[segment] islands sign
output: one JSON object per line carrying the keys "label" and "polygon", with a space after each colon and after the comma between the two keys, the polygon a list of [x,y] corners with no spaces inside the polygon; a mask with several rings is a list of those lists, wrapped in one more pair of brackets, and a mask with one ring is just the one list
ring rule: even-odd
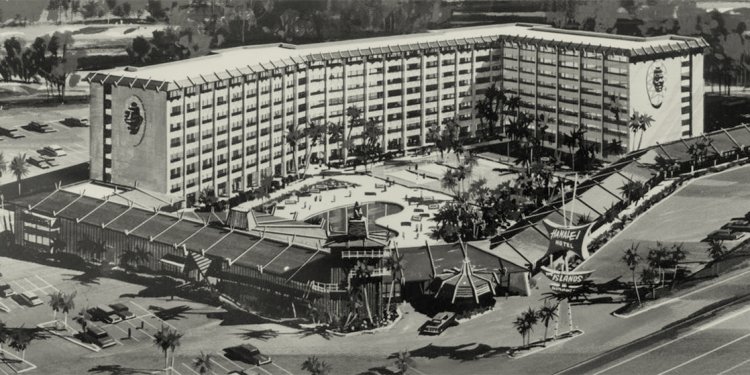
{"label": "islands sign", "polygon": [[593,271],[565,271],[550,269],[542,265],[541,269],[545,276],[553,282],[550,286],[552,290],[557,291],[568,292],[581,287],[585,281],[589,278]]}

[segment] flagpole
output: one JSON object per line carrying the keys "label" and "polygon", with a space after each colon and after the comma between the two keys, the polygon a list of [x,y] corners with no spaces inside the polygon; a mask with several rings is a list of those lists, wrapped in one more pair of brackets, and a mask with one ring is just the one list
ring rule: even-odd
{"label": "flagpole", "polygon": [[575,176],[574,185],[572,203],[571,201],[570,219],[570,223],[572,227],[573,223],[573,217],[576,199],[577,183],[577,179],[578,175],[576,171]]}
{"label": "flagpole", "polygon": [[562,206],[561,206],[563,217],[563,225],[567,227],[567,216],[565,210],[565,181],[563,178],[562,182],[561,187]]}

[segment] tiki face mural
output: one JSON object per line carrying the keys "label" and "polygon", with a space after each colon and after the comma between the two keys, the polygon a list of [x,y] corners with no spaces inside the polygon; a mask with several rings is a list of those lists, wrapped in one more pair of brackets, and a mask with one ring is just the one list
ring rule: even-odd
{"label": "tiki face mural", "polygon": [[665,76],[666,72],[665,66],[660,62],[653,62],[648,69],[646,77],[647,90],[650,102],[654,108],[659,108],[663,102],[666,90],[665,86],[666,78]]}
{"label": "tiki face mural", "polygon": [[128,106],[124,113],[124,121],[127,126],[130,133],[134,135],[139,133],[144,121],[144,116],[142,104],[139,102],[141,101],[134,97],[128,100]]}

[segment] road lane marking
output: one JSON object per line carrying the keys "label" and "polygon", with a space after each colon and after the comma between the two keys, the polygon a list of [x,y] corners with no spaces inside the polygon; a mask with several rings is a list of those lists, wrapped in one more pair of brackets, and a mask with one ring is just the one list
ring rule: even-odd
{"label": "road lane marking", "polygon": [[[114,327],[118,329],[125,334],[127,334],[127,331],[117,325],[111,325]],[[140,341],[140,340],[133,336],[131,332],[130,338],[136,341]],[[131,331],[132,333],[132,330]]]}
{"label": "road lane marking", "polygon": [[286,374],[293,375],[293,374],[282,367],[276,364],[277,363],[272,363],[272,365],[278,368],[286,373]]}
{"label": "road lane marking", "polygon": [[169,367],[170,370],[169,373],[176,373],[178,375],[182,375],[181,373],[172,367]]}
{"label": "road lane marking", "polygon": [[10,282],[15,284],[18,288],[19,289],[23,292],[29,292],[15,280],[11,281]]}
{"label": "road lane marking", "polygon": [[671,368],[660,373],[657,375],[662,375],[684,366],[706,356],[742,340],[748,337],[750,337],[750,333],[749,333],[722,345],[700,355],[692,358],[691,359]]}
{"label": "road lane marking", "polygon": [[154,339],[154,337],[147,332],[146,333],[145,329],[139,329],[139,327],[133,324],[130,320],[126,320],[125,322],[132,326],[134,328],[136,328],[136,332],[140,332],[144,334],[151,339]]}
{"label": "road lane marking", "polygon": [[738,364],[731,367],[717,374],[718,375],[723,375],[732,371],[750,362],[750,359],[748,359],[743,361]]}
{"label": "road lane marking", "polygon": [[272,373],[267,370],[266,370],[260,366],[257,366],[256,364],[256,366],[248,368],[248,370],[251,370],[258,369],[269,375],[273,375]]}
{"label": "road lane marking", "polygon": [[241,370],[244,370],[244,368],[238,365],[233,361],[229,359],[225,356],[220,353],[217,352],[221,358],[223,358],[232,365],[236,367]]}
{"label": "road lane marking", "polygon": [[417,373],[418,374],[423,375],[427,375],[427,374],[416,369],[415,367],[407,365],[407,368]]}
{"label": "road lane marking", "polygon": [[750,311],[750,306],[743,309],[701,326],[683,336],[673,339],[634,356],[626,359],[593,374],[594,375],[598,375],[608,371],[643,356],[667,346],[678,341],[686,338],[731,319]]}
{"label": "road lane marking", "polygon": [[130,302],[144,311],[149,315],[154,317],[162,323],[166,325],[171,328],[176,330],[177,328],[164,320],[155,315],[154,313],[140,305],[135,302],[131,300]]}
{"label": "road lane marking", "polygon": [[[24,278],[22,279],[28,283],[28,284],[32,285],[32,291],[36,291],[45,292],[42,290],[43,289],[39,287],[26,278]],[[47,294],[46,292],[45,294]]]}
{"label": "road lane marking", "polygon": [[182,365],[194,374],[199,375],[200,375],[199,373],[194,370],[189,366],[185,363],[183,361]]}
{"label": "road lane marking", "polygon": [[44,279],[40,277],[41,276],[35,274],[34,276],[40,280],[47,285],[47,287],[51,288],[56,291],[59,292],[59,289],[58,289],[53,285]]}
{"label": "road lane marking", "polygon": [[223,366],[216,360],[212,358],[208,360],[215,364],[225,371],[227,372],[231,371],[229,369]]}

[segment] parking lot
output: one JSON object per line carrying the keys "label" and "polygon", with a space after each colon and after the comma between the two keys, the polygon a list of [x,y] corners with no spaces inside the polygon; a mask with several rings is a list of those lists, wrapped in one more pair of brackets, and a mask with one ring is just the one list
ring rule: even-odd
{"label": "parking lot", "polygon": [[[300,367],[298,363],[279,362],[275,357],[273,363],[259,366],[224,356],[224,348],[249,342],[237,335],[246,319],[238,319],[235,313],[228,313],[224,308],[166,296],[155,295],[142,286],[106,278],[91,278],[79,271],[58,268],[7,258],[0,258],[0,282],[9,284],[15,293],[31,292],[37,295],[44,304],[32,307],[16,296],[0,299],[0,319],[9,327],[32,327],[52,320],[53,311],[48,304],[50,294],[60,291],[67,293],[76,292],[75,306],[68,319],[71,330],[81,330],[81,325],[72,319],[82,310],[93,306],[122,303],[133,313],[135,317],[113,324],[94,322],[109,334],[117,345],[97,351],[56,336],[30,343],[24,358],[36,367],[28,373],[55,374],[103,374],[148,373],[164,370],[164,354],[153,342],[155,333],[162,327],[175,329],[184,335],[175,353],[173,374],[192,375],[198,372],[191,366],[195,357],[202,352],[211,354],[212,367],[209,373],[218,375],[243,370],[250,374],[254,372],[265,375],[290,375]],[[0,365],[0,375],[14,373],[7,365]],[[5,356],[22,355],[3,346],[9,352]],[[262,351],[263,343],[250,342]],[[64,319],[61,312],[57,319]]]}
{"label": "parking lot", "polygon": [[[0,149],[3,153],[7,162],[19,154],[26,154],[28,158],[43,159],[54,159],[53,166],[47,164],[48,168],[43,169],[35,165],[29,165],[29,173],[26,178],[52,172],[85,162],[89,161],[89,127],[69,127],[59,122],[65,118],[71,117],[80,118],[89,118],[88,106],[84,104],[75,104],[56,107],[0,109],[0,127],[7,129],[15,129],[14,133],[24,137],[15,139],[0,134]],[[31,120],[48,125],[55,132],[43,133],[30,130],[26,127]],[[45,147],[53,144],[61,146],[68,155],[59,157],[53,157],[43,151]],[[6,184],[15,182],[15,177],[10,173],[4,173],[0,178],[0,186]]]}

